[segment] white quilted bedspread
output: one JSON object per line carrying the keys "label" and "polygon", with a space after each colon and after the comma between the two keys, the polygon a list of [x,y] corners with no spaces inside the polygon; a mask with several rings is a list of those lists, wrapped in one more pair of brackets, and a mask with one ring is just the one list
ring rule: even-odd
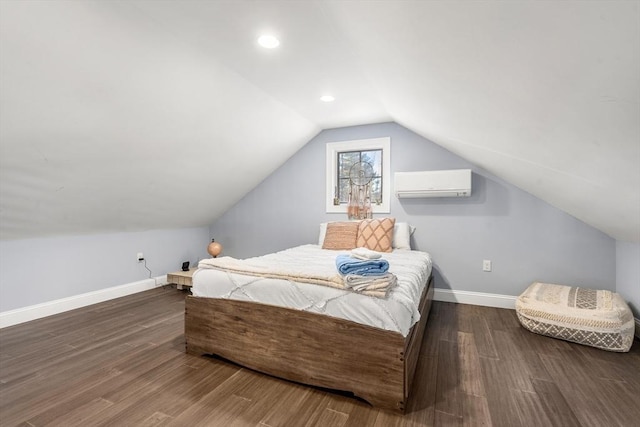
{"label": "white quilted bedspread", "polygon": [[[200,268],[193,274],[192,294],[198,297],[223,298],[256,302],[319,313],[349,320],[379,328],[399,332],[405,337],[411,328],[420,318],[418,304],[432,267],[431,256],[425,252],[405,250],[397,250],[382,255],[390,263],[389,271],[398,277],[398,286],[394,288],[386,299],[382,299],[358,294],[350,291],[320,285],[237,274],[209,268]],[[250,258],[245,261],[256,267],[269,267],[298,274],[302,271],[317,272],[337,272],[335,265],[336,256],[347,251],[322,250],[319,245],[304,245],[259,257]],[[201,266],[206,267],[207,260],[202,260]]]}

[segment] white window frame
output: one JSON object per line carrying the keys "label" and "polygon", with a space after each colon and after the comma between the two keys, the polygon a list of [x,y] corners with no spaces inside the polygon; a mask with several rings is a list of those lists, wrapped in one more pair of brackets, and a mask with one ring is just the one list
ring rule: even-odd
{"label": "white window frame", "polygon": [[326,144],[326,213],[342,213],[347,214],[347,204],[334,205],[335,190],[337,186],[337,154],[342,152],[361,151],[382,150],[382,204],[372,203],[372,209],[373,213],[390,213],[391,174],[390,161],[390,137],[378,138],[348,141],[332,142]]}

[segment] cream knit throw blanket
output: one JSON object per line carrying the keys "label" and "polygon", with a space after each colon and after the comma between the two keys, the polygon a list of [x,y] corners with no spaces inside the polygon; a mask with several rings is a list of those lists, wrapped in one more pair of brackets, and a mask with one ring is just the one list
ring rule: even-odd
{"label": "cream knit throw blanket", "polygon": [[[321,285],[358,293],[379,298],[385,298],[388,294],[388,289],[381,289],[379,281],[374,283],[376,276],[370,280],[371,288],[363,286],[357,289],[345,284],[345,278],[340,275],[333,264],[316,263],[303,260],[288,259],[281,262],[275,262],[270,256],[264,259],[260,257],[243,260],[230,257],[203,259],[197,267],[205,269],[216,269],[230,273],[247,275],[266,278],[287,280],[297,282]],[[365,281],[359,281],[358,285],[362,285]]]}

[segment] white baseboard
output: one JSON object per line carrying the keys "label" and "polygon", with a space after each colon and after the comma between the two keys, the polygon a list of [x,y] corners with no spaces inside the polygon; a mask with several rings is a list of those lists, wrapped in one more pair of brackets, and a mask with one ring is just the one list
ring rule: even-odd
{"label": "white baseboard", "polygon": [[71,310],[136,293],[151,289],[166,284],[166,275],[108,288],[38,304],[0,313],[0,328],[3,328]]}
{"label": "white baseboard", "polygon": [[[17,309],[0,313],[0,328],[6,327],[52,315],[132,294],[155,288],[167,284],[166,275],[153,278],[92,292]],[[434,301],[441,301],[501,308],[515,309],[516,296],[466,291],[459,291],[434,288]],[[635,318],[636,327],[635,334],[640,340],[640,319]]]}
{"label": "white baseboard", "polygon": [[446,289],[434,288],[434,300],[436,301],[451,302],[500,308],[515,309],[516,296],[502,295],[468,291],[459,291]]}

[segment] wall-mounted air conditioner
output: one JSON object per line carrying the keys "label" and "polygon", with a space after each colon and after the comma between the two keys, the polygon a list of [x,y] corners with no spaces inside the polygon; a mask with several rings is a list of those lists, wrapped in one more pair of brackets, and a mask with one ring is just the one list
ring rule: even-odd
{"label": "wall-mounted air conditioner", "polygon": [[445,170],[431,171],[409,172],[396,172],[394,176],[394,184],[395,192],[398,198],[417,198],[440,197],[467,197],[471,195],[471,169],[461,169],[459,170]]}

